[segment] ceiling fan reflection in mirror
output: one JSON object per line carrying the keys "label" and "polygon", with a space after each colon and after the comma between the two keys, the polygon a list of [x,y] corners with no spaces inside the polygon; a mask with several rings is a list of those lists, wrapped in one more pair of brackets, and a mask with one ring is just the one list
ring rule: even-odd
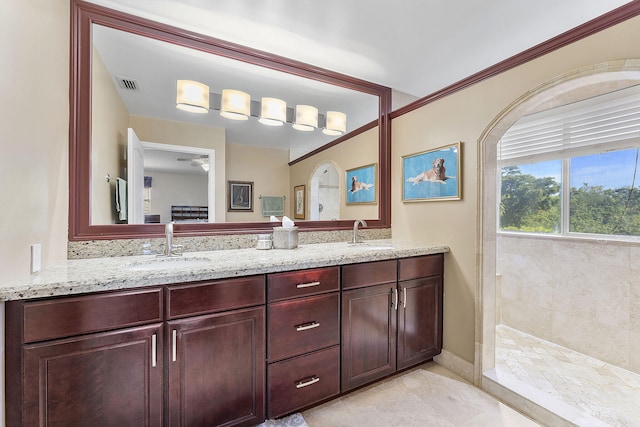
{"label": "ceiling fan reflection in mirror", "polygon": [[205,155],[199,155],[201,156],[189,157],[183,157],[175,159],[179,162],[189,162],[190,166],[199,167],[206,171],[210,170],[209,169],[209,156]]}

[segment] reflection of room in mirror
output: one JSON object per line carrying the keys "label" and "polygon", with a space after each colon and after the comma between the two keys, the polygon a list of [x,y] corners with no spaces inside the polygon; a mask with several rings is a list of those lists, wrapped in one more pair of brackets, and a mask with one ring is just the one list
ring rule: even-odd
{"label": "reflection of room in mirror", "polygon": [[[72,11],[80,18],[72,22],[72,42],[71,125],[71,184],[70,237],[119,238],[140,233],[155,233],[156,227],[104,227],[104,225],[143,223],[145,215],[161,215],[156,220],[166,222],[169,216],[157,213],[156,204],[161,192],[154,178],[150,191],[140,185],[139,207],[134,218],[125,209],[117,213],[113,208],[114,184],[104,185],[105,172],[119,178],[129,187],[127,160],[127,127],[135,128],[142,140],[215,149],[219,153],[214,165],[219,182],[209,185],[208,221],[212,223],[237,222],[237,227],[224,226],[224,230],[245,230],[246,224],[264,220],[257,208],[254,214],[227,212],[225,181],[230,178],[255,180],[257,194],[291,194],[291,166],[313,150],[329,145],[331,149],[371,131],[379,142],[374,149],[377,158],[389,147],[387,121],[383,116],[390,110],[391,92],[389,88],[304,64],[286,64],[277,57],[240,46],[231,50],[225,42],[204,36],[190,35],[150,21],[143,22],[134,16],[116,15],[104,7],[72,2]],[[199,81],[210,87],[210,94],[221,94],[223,89],[238,89],[250,94],[253,103],[269,97],[285,100],[288,109],[303,104],[314,106],[327,117],[330,111],[343,112],[347,122],[344,135],[330,136],[322,132],[322,119],[314,132],[297,132],[284,122],[282,126],[265,126],[259,122],[260,111],[243,122],[226,121],[209,103],[209,111],[202,114],[192,114],[176,108],[176,83],[185,79]],[[239,153],[247,150],[229,147],[253,147],[250,155],[236,156],[232,165],[225,164],[230,152]],[[208,223],[206,227],[194,226],[193,230],[217,230],[223,228]],[[289,198],[285,203],[286,212],[292,213],[293,205]],[[338,134],[343,132],[341,124],[332,124]],[[295,183],[309,183],[307,174],[302,180],[296,178]],[[385,219],[377,210],[370,217]],[[289,159],[281,164],[281,155],[280,150]],[[142,121],[148,122],[144,131],[140,127]],[[89,168],[75,167],[89,163]],[[380,124],[380,131],[371,130]],[[256,169],[257,158],[262,160]]]}
{"label": "reflection of room in mirror", "polygon": [[159,215],[159,222],[164,223],[171,221],[180,222],[208,222],[208,182],[209,156],[204,154],[167,150],[145,149],[144,167],[145,175],[153,185],[148,190],[154,193],[153,199],[149,200],[148,207],[145,211],[145,215]]}
{"label": "reflection of room in mirror", "polygon": [[332,163],[326,162],[319,165],[314,172],[311,179],[310,202],[310,220],[335,220],[340,218],[340,200],[339,177],[338,171]]}
{"label": "reflection of room in mirror", "polygon": [[[138,115],[226,128],[227,138],[235,143],[254,144],[258,141],[270,147],[290,149],[290,161],[328,143],[343,133],[352,131],[376,119],[379,114],[378,96],[267,68],[134,34],[100,25],[92,24],[94,53],[115,83],[123,80],[135,82],[136,90],[129,90],[127,85],[117,84],[116,89],[129,113]],[[320,111],[324,121],[324,128],[312,133],[307,131],[302,135],[288,126],[282,126],[276,129],[267,129],[259,122],[260,110],[253,111],[253,102],[259,105],[263,97],[282,99],[291,110],[298,105],[310,105]],[[206,86],[211,93],[209,114],[190,114],[176,107],[176,90],[178,81],[184,81],[189,76],[203,76],[195,83]],[[222,118],[220,114],[220,107],[215,107],[215,100],[222,96],[223,91],[241,90],[251,96],[251,117],[240,126]]]}

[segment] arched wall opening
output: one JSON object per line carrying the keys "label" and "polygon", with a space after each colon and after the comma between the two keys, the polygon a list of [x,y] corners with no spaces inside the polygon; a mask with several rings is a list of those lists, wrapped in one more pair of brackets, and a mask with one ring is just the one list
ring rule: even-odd
{"label": "arched wall opening", "polygon": [[542,84],[518,98],[493,119],[479,138],[478,151],[479,167],[478,171],[479,187],[482,193],[478,199],[480,219],[478,229],[478,240],[480,244],[477,280],[476,323],[476,346],[474,383],[494,393],[494,376],[488,374],[495,368],[496,330],[498,306],[497,302],[498,282],[496,269],[498,249],[497,217],[498,197],[497,180],[499,172],[497,158],[497,144],[504,133],[520,118],[527,115],[635,85],[640,84],[640,60],[613,61],[586,67],[564,74]]}

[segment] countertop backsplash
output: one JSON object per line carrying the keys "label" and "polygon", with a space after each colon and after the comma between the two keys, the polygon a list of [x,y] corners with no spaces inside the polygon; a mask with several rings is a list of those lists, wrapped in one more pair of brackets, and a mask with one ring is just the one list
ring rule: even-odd
{"label": "countertop backsplash", "polygon": [[[132,256],[161,253],[164,247],[165,238],[148,238],[146,239],[93,240],[89,241],[74,241],[68,242],[68,259],[81,259],[124,256]],[[257,234],[234,234],[232,235],[198,236],[190,237],[178,237],[174,238],[174,244],[183,245],[184,252],[197,252],[230,249],[244,249],[256,247]],[[312,231],[299,233],[299,244],[329,243],[350,241],[354,232],[350,230],[339,230],[335,231]],[[360,228],[357,235],[365,240],[391,239],[391,228],[377,229]]]}

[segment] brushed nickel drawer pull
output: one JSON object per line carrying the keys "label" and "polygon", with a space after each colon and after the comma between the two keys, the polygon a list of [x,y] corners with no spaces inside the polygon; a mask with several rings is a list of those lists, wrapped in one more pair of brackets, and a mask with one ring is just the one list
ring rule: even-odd
{"label": "brushed nickel drawer pull", "polygon": [[314,375],[313,377],[312,377],[307,381],[302,380],[297,382],[296,384],[296,388],[298,388],[298,389],[306,387],[316,383],[320,381],[320,378]]}
{"label": "brushed nickel drawer pull", "polygon": [[152,343],[151,341],[152,349],[152,367],[156,367],[157,365],[157,334],[153,334],[151,338],[152,338]]}
{"label": "brushed nickel drawer pull", "polygon": [[317,281],[313,282],[297,284],[296,287],[299,289],[311,287],[318,286],[322,283],[320,281]]}
{"label": "brushed nickel drawer pull", "polygon": [[312,321],[314,322],[311,322],[299,325],[296,326],[296,331],[303,331],[319,327],[320,325],[320,323],[316,321]]}
{"label": "brushed nickel drawer pull", "polygon": [[177,330],[173,329],[175,330],[172,330],[172,359],[174,363],[177,359]]}

